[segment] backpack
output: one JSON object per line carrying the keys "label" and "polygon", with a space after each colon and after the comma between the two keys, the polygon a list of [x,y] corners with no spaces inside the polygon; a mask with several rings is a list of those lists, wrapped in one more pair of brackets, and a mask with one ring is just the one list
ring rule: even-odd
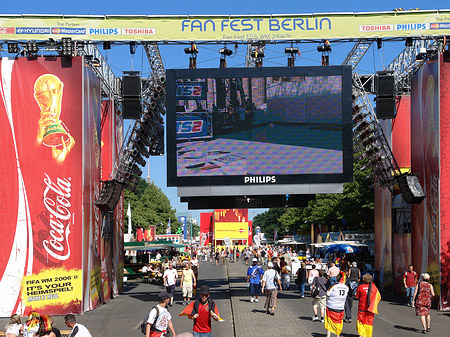
{"label": "backpack", "polygon": [[[142,332],[145,336],[146,332],[146,328],[148,319],[148,314],[144,319],[140,326],[141,333]],[[150,311],[154,309],[155,308],[157,313],[156,316],[154,324],[151,325],[151,327],[150,334],[155,328],[153,327],[155,327],[157,320],[159,316],[159,310],[157,306],[154,306]]]}

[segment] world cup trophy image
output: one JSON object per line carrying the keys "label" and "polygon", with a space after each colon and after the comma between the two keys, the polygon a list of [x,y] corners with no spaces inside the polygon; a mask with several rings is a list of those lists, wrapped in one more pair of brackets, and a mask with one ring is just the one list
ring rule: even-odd
{"label": "world cup trophy image", "polygon": [[63,82],[57,76],[50,74],[44,74],[37,79],[34,86],[34,97],[41,110],[40,117],[38,124],[37,142],[46,146],[52,148],[52,157],[59,163],[63,163],[67,155],[69,154],[75,143],[74,139],[67,130],[60,119],[63,91]]}

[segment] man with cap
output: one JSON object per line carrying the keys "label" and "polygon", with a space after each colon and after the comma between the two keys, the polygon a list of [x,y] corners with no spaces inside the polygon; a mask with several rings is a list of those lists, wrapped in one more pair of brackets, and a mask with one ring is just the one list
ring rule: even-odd
{"label": "man with cap", "polygon": [[263,276],[264,272],[264,271],[261,266],[258,265],[258,260],[255,256],[252,260],[252,266],[249,267],[247,271],[247,282],[250,288],[251,296],[252,296],[250,302],[253,303],[253,302],[258,303],[258,295],[260,294],[261,290],[260,284],[261,282],[261,277]]}
{"label": "man with cap", "polygon": [[169,304],[170,300],[170,294],[165,291],[161,291],[158,295],[158,304],[150,310],[149,315],[147,320],[146,333],[146,337],[161,337],[166,336],[169,329],[173,337],[176,337],[175,331],[171,320],[171,316],[167,309],[167,305]]}
{"label": "man with cap", "polygon": [[193,329],[193,333],[194,337],[212,337],[211,317],[217,321],[223,321],[220,317],[217,307],[214,301],[210,297],[210,291],[208,286],[204,285],[200,289],[200,298],[193,302],[188,305],[182,312],[179,316],[187,316],[194,321]]}
{"label": "man with cap", "polygon": [[265,289],[266,299],[265,305],[266,313],[269,314],[274,315],[275,309],[276,307],[277,289],[276,285],[277,283],[281,292],[281,287],[280,276],[277,271],[274,270],[274,264],[271,262],[268,263],[268,268],[265,272],[263,276],[262,283],[262,293]]}

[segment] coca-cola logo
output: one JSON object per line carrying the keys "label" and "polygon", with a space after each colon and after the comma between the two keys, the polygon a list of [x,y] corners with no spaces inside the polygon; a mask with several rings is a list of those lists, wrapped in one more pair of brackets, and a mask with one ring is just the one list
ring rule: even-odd
{"label": "coca-cola logo", "polygon": [[45,177],[44,179],[45,187],[43,194],[43,202],[46,209],[49,213],[49,235],[51,239],[43,241],[43,247],[50,256],[61,261],[67,260],[70,256],[70,249],[69,240],[71,220],[72,214],[70,210],[71,206],[70,197],[71,199],[71,182],[67,179],[57,178],[55,184],[46,173],[44,173]]}

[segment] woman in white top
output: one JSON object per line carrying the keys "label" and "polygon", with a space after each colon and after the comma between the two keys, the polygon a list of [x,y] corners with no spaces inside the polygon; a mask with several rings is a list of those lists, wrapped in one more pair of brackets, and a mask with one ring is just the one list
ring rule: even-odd
{"label": "woman in white top", "polygon": [[5,327],[5,337],[17,337],[22,333],[23,329],[23,325],[21,324],[21,320],[19,315],[15,314],[11,316],[11,320],[10,321]]}

